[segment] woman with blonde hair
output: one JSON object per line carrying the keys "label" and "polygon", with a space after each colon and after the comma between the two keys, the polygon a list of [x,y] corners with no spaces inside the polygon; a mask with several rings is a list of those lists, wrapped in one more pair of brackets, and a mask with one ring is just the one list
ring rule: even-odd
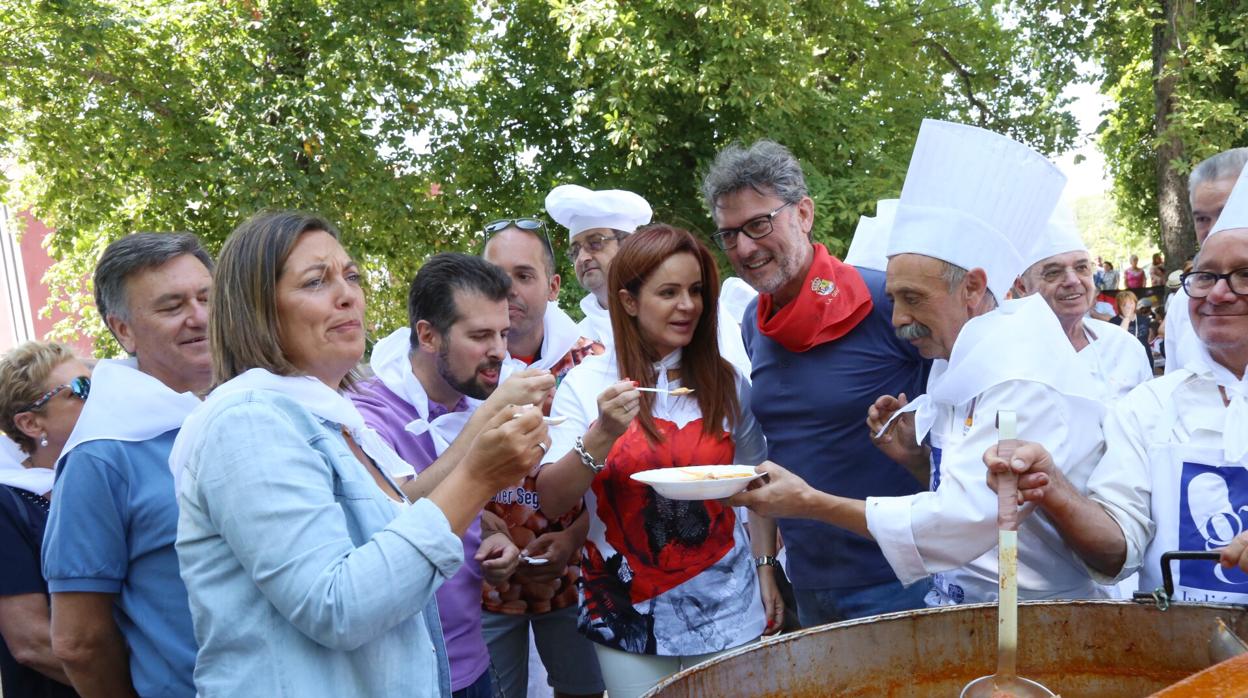
{"label": "woman with blonde hair", "polygon": [[[567,374],[556,393],[551,416],[568,418],[552,431],[551,461],[539,473],[537,485],[543,512],[555,517],[584,498],[592,521],[583,556],[579,629],[594,641],[608,694],[613,698],[636,697],[670,674],[779,629],[783,610],[774,575],[776,539],[774,520],[751,515],[749,536],[733,509],[717,501],[675,501],[663,497],[629,476],[644,470],[706,464],[758,464],[767,455],[761,430],[748,409],[748,383],[720,354],[717,338],[718,274],[709,249],[686,231],[660,224],[636,232],[622,242],[608,274],[610,313],[615,341],[612,353],[589,357]],[[639,393],[638,383],[664,390],[691,388],[692,394]]]}
{"label": "woman with blonde hair", "polygon": [[64,344],[27,341],[0,357],[0,429],[6,436],[0,436],[0,534],[0,662],[0,684],[6,697],[43,696],[75,696],[61,662],[53,655],[47,583],[41,572],[41,547],[48,516],[55,464],[77,421],[90,388],[89,370]]}
{"label": "woman with blonde hair", "polygon": [[1140,313],[1140,303],[1136,294],[1130,291],[1125,290],[1118,293],[1115,298],[1118,309],[1118,314],[1110,320],[1111,324],[1117,325],[1137,338],[1145,352],[1151,368],[1153,358],[1150,343],[1151,339],[1152,323],[1150,316],[1144,313]]}

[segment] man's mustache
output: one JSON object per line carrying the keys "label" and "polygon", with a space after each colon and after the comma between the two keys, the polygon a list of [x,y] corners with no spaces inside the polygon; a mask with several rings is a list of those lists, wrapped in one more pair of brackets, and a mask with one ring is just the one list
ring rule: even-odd
{"label": "man's mustache", "polygon": [[910,341],[925,338],[931,336],[931,331],[929,327],[918,322],[914,322],[894,329],[896,337],[904,341]]}

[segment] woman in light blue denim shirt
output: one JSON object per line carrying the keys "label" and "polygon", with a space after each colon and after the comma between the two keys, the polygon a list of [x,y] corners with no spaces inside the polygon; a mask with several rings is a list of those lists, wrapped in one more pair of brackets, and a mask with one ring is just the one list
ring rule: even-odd
{"label": "woman in light blue denim shirt", "polygon": [[462,565],[462,533],[491,495],[523,477],[548,446],[546,431],[536,408],[500,410],[487,424],[457,467],[425,498],[409,504],[394,479],[412,472],[364,423],[349,401],[339,395],[364,352],[364,305],[357,267],[339,243],[336,229],[321,218],[295,212],[267,212],[246,221],[226,240],[216,271],[209,333],[215,365],[215,390],[184,424],[170,461],[179,479],[178,555],[189,596],[199,650],[194,679],[199,696],[449,696],[449,675],[433,592]]}

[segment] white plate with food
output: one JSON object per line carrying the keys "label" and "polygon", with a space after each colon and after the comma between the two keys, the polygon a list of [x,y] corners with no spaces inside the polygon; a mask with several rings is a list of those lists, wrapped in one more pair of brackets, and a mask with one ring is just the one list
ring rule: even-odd
{"label": "white plate with food", "polygon": [[752,465],[699,465],[648,470],[632,474],[632,479],[649,485],[659,494],[673,500],[710,500],[726,498],[744,490],[750,482],[762,476]]}

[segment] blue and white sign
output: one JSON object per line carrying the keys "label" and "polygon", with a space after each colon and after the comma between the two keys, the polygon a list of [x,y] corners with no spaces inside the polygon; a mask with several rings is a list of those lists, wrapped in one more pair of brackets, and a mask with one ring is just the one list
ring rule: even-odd
{"label": "blue and white sign", "polygon": [[[1248,519],[1248,469],[1236,466],[1218,467],[1186,461],[1182,462],[1178,540],[1180,549],[1210,551],[1225,547],[1243,530]],[[1188,589],[1215,592],[1210,598],[1193,600],[1223,600],[1218,594],[1248,594],[1248,575],[1236,568],[1226,569],[1215,561],[1203,560],[1186,560],[1179,563],[1179,583]]]}

